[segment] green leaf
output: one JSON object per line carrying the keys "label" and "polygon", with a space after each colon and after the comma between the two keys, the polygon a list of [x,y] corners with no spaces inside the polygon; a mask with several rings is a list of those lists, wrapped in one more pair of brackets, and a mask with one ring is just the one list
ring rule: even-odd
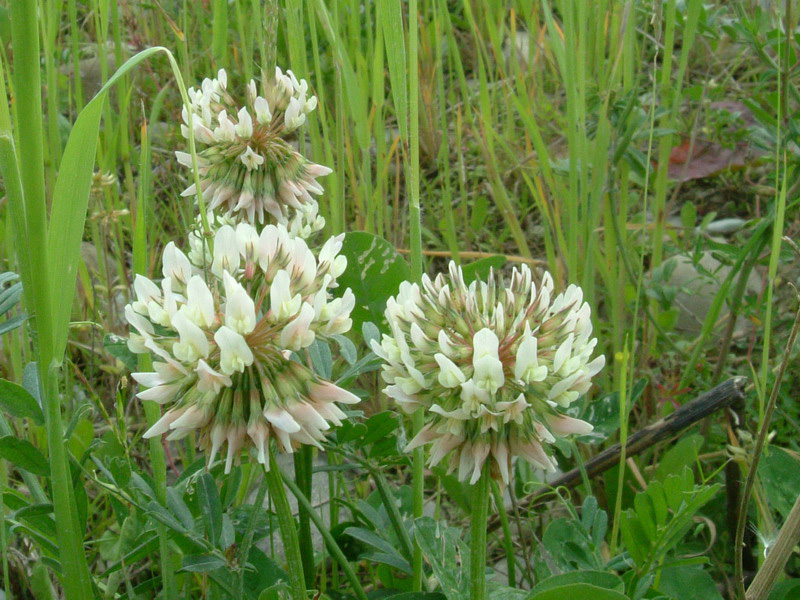
{"label": "green leaf", "polygon": [[128,371],[134,372],[138,370],[138,358],[128,347],[126,338],[113,334],[106,334],[103,339],[103,346],[110,355],[119,360],[124,364]]}
{"label": "green leaf", "polygon": [[48,477],[50,473],[48,462],[39,450],[26,440],[19,439],[12,435],[0,437],[0,458],[6,459],[17,467],[43,477]]}
{"label": "green leaf", "polygon": [[573,571],[553,576],[540,582],[533,588],[532,593],[536,594],[568,585],[577,584],[588,584],[601,588],[611,590],[620,591],[624,591],[624,583],[621,578],[613,574],[604,571],[590,570],[584,571]]}
{"label": "green leaf", "polygon": [[314,372],[325,379],[329,380],[332,376],[332,357],[330,347],[326,342],[317,337],[308,349],[312,362]]}
{"label": "green leaf", "polygon": [[770,593],[768,600],[793,600],[800,596],[800,579],[794,579],[777,583],[773,588]]}
{"label": "green leaf", "polygon": [[414,528],[416,540],[426,559],[430,562],[433,572],[440,584],[442,590],[449,600],[462,600],[468,596],[469,551],[463,539],[463,532],[460,528],[449,527],[428,517],[415,519]]}
{"label": "green leaf", "polygon": [[409,563],[397,553],[373,552],[361,553],[361,558],[371,563],[385,564],[409,575],[413,575],[413,569]]}
{"label": "green leaf", "polygon": [[620,427],[619,411],[620,407],[618,392],[610,392],[589,403],[583,419],[592,424],[594,428],[592,432],[586,435],[582,435],[578,439],[581,443],[590,444],[595,444],[603,442],[614,434]]}
{"label": "green leaf", "polygon": [[380,344],[381,336],[379,328],[372,321],[367,321],[362,324],[362,335],[365,343],[367,347],[370,347],[371,343],[373,340]]}
{"label": "green leaf", "polygon": [[418,592],[407,592],[391,593],[391,592],[386,595],[376,596],[382,600],[386,599],[397,600],[446,600],[446,596],[440,593]]}
{"label": "green leaf", "polygon": [[75,293],[75,284],[90,190],[101,118],[106,94],[115,83],[139,63],[159,52],[166,52],[173,63],[172,55],[164,47],[153,47],[140,52],[125,62],[106,83],[98,93],[81,111],[70,133],[59,168],[53,192],[52,207],[47,232],[47,247],[49,287],[54,297],[58,296],[58,302],[54,302],[52,319],[53,335],[52,355],[60,362],[63,358],[67,339],[68,325]]}
{"label": "green leaf", "polygon": [[545,530],[542,542],[558,566],[564,571],[595,569],[602,567],[599,550],[594,545],[591,534],[580,520],[559,518],[552,520]]}
{"label": "green leaf", "polygon": [[486,281],[492,269],[496,271],[503,267],[507,263],[507,258],[502,255],[488,257],[482,258],[461,267],[465,283],[468,285],[473,281],[477,279]]}
{"label": "green leaf", "polygon": [[401,418],[396,411],[385,411],[374,415],[368,419],[365,423],[367,430],[361,443],[362,446],[372,444],[389,436],[401,426]]}
{"label": "green leaf", "polygon": [[17,328],[28,319],[28,314],[21,314],[0,323],[0,335],[4,334]]}
{"label": "green leaf", "polygon": [[691,567],[681,566],[679,567],[668,567],[661,570],[661,574],[658,591],[675,600],[723,600],[711,576],[700,567]]}
{"label": "green leaf", "polygon": [[695,206],[691,201],[686,201],[682,207],[680,213],[681,223],[684,228],[689,229],[694,228],[696,222],[697,212]]}
{"label": "green leaf", "polygon": [[283,600],[289,592],[289,588],[287,584],[283,582],[278,583],[262,590],[257,600]]}
{"label": "green leaf", "polygon": [[286,584],[280,583],[263,590],[258,597],[258,600],[282,600],[285,596],[285,594],[289,592],[289,588]]}
{"label": "green leaf", "polygon": [[364,232],[352,232],[345,234],[341,254],[347,257],[348,267],[338,280],[340,294],[349,287],[355,296],[356,302],[352,315],[355,327],[359,327],[368,320],[378,324],[385,323],[384,314],[387,299],[396,294],[401,283],[411,277],[410,268],[406,262],[389,242],[377,236]]}
{"label": "green leaf", "polygon": [[3,314],[7,312],[16,305],[18,304],[22,293],[22,283],[16,283],[1,291],[0,292],[0,314]]}
{"label": "green leaf", "polygon": [[681,472],[686,465],[690,467],[695,464],[700,449],[704,442],[704,437],[698,434],[694,434],[683,438],[673,447],[666,452],[661,459],[656,470],[655,475],[656,480],[662,481],[669,475]]}
{"label": "green leaf", "polygon": [[769,503],[773,507],[785,518],[791,509],[796,499],[800,494],[800,462],[787,452],[776,446],[770,446],[762,457],[758,469],[759,478],[765,490]]}
{"label": "green leaf", "polygon": [[489,597],[492,600],[526,600],[529,593],[525,590],[507,587],[508,586],[493,586],[492,582],[488,582],[488,589]]}
{"label": "green leaf", "polygon": [[377,3],[378,17],[382,24],[382,31],[385,43],[390,85],[395,111],[402,139],[408,139],[408,102],[406,72],[406,53],[404,36],[403,11],[402,2],[398,0]]}
{"label": "green leaf", "polygon": [[586,583],[574,583],[538,592],[534,591],[529,595],[527,600],[628,600],[627,596],[620,592],[602,588],[597,586]]}
{"label": "green leaf", "polygon": [[[249,551],[247,570],[245,572],[245,587],[252,592],[253,595],[260,594],[263,596],[263,592],[267,590],[284,590],[289,579],[287,574],[274,560],[269,557],[261,550],[254,546]],[[280,596],[274,596],[273,597],[280,598]]]}
{"label": "green leaf", "polygon": [[355,364],[357,360],[357,350],[354,343],[348,338],[342,335],[335,335],[331,337],[337,342],[339,349],[341,355],[349,365]]}
{"label": "green leaf", "polygon": [[216,570],[226,565],[226,561],[219,556],[211,554],[201,554],[199,555],[188,555],[183,557],[182,568],[177,572],[207,572]]}
{"label": "green leaf", "polygon": [[374,532],[364,528],[358,527],[348,527],[344,532],[345,534],[357,539],[379,551],[384,552],[388,554],[397,553],[394,547],[387,541]]}
{"label": "green leaf", "polygon": [[25,388],[15,383],[4,379],[0,379],[0,405],[3,409],[14,417],[23,418],[28,418],[38,425],[44,425],[44,416],[42,410],[37,401]]}
{"label": "green leaf", "polygon": [[222,531],[222,512],[220,500],[216,484],[210,473],[206,472],[198,477],[197,486],[197,491],[199,495],[200,506],[207,533],[212,544],[217,545]]}
{"label": "green leaf", "polygon": [[[145,508],[146,512],[153,518],[168,527],[175,532],[182,534],[188,534],[189,530],[183,526],[183,524],[169,511],[155,501],[149,501]],[[132,477],[132,481],[136,481],[136,477]]]}

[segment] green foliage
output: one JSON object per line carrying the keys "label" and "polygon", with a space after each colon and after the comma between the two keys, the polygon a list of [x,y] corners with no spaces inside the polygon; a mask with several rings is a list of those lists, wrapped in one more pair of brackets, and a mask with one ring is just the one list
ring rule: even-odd
{"label": "green foliage", "polygon": [[459,528],[449,527],[430,518],[424,517],[416,520],[414,525],[415,537],[428,561],[434,574],[438,581],[442,591],[448,600],[459,600],[468,595],[469,577],[469,551]]}
{"label": "green foliage", "polygon": [[32,396],[24,387],[9,381],[0,379],[0,406],[13,417],[31,419],[32,422],[38,425],[44,425],[44,415],[37,399]]}
{"label": "green foliage", "polygon": [[8,461],[15,466],[38,476],[47,477],[50,475],[47,460],[35,446],[25,439],[20,439],[10,435],[0,437],[0,457]]}
{"label": "green foliage", "polygon": [[586,584],[598,588],[620,592],[624,590],[624,582],[617,576],[612,573],[604,571],[583,570],[579,571],[572,571],[553,576],[538,583],[532,590],[531,597],[534,598],[539,594],[553,590],[564,590],[564,587],[577,584]]}
{"label": "green foliage", "polygon": [[636,495],[633,507],[628,509],[621,516],[621,531],[628,552],[636,568],[635,581],[647,576],[651,571],[655,570],[682,541],[693,525],[693,518],[700,509],[713,498],[719,490],[720,485],[700,486],[695,485],[693,472],[685,466],[681,472],[669,475],[663,481],[651,481],[646,490]]}
{"label": "green foliage", "polygon": [[544,591],[532,593],[527,600],[559,600],[563,598],[568,598],[578,600],[627,600],[627,597],[622,593],[599,587],[586,583],[573,583]]}
{"label": "green foliage", "polygon": [[[747,431],[768,425],[775,435],[761,460],[749,525],[759,536],[746,550],[761,558],[800,492],[795,410],[798,378],[790,366],[773,423],[764,421],[764,407],[795,300],[786,283],[797,280],[796,257],[780,239],[797,231],[798,124],[796,10],[787,16],[784,3],[625,0],[621,2],[369,2],[309,0],[278,2],[278,34],[272,39],[263,26],[264,3],[216,0],[206,4],[78,2],[0,5],[1,72],[0,151],[3,195],[1,260],[0,287],[0,368],[0,479],[5,525],[0,531],[5,593],[27,584],[37,597],[89,597],[92,587],[109,598],[242,598],[282,600],[290,595],[270,503],[254,507],[252,495],[261,473],[246,455],[229,475],[206,467],[193,439],[144,442],[140,437],[162,408],[133,398],[136,386],[122,374],[150,367],[128,350],[121,308],[132,296],[130,265],[146,276],[167,241],[183,236],[198,212],[178,195],[187,183],[174,166],[183,89],[224,66],[237,89],[260,73],[266,47],[276,52],[278,64],[308,79],[320,102],[298,144],[302,152],[333,169],[320,203],[327,234],[345,232],[343,253],[350,263],[335,294],[351,288],[356,296],[353,332],[318,340],[295,358],[363,399],[328,436],[313,468],[314,504],[372,599],[463,600],[467,595],[470,488],[440,466],[424,473],[427,517],[414,519],[408,419],[381,395],[380,361],[369,349],[385,328],[385,301],[422,270],[422,246],[431,251],[430,275],[451,257],[462,264],[467,283],[522,258],[553,273],[557,288],[581,284],[607,366],[594,388],[571,409],[595,426],[591,434],[559,443],[558,465],[566,471],[618,441],[621,423],[628,436],[731,374],[753,376],[755,385],[732,433],[714,415],[702,430],[640,453],[619,483],[619,467],[554,494],[533,511],[509,507],[511,540],[489,531],[488,552],[492,566],[509,546],[516,555],[519,588],[489,587],[492,600],[555,598],[719,599],[718,582],[730,581],[732,548],[720,485],[729,444],[745,469],[752,447]],[[710,276],[699,260],[707,253],[730,269],[710,294],[696,337],[677,330],[685,290],[672,282],[677,256],[688,256],[700,276]],[[725,149],[751,152],[742,165],[678,184],[671,178],[692,146],[709,161]],[[327,548],[315,554],[313,579],[322,599],[351,599],[356,590]],[[542,474],[517,463],[515,497],[542,484]],[[424,547],[426,591],[413,591],[414,542]],[[794,579],[777,583],[769,600],[789,600],[798,594]],[[725,309],[740,316],[732,340],[716,324]],[[620,511],[621,543],[610,539],[609,515]],[[753,272],[764,278],[757,293],[737,286]],[[785,577],[798,577],[800,562],[791,556]],[[725,221],[735,221],[739,230],[719,232]],[[244,553],[249,523],[254,545]]]}
{"label": "green foliage", "polygon": [[410,271],[407,263],[390,243],[374,235],[364,232],[350,232],[345,235],[341,255],[346,256],[348,261],[348,268],[338,280],[341,289],[351,288],[356,298],[356,305],[352,313],[355,328],[360,328],[361,324],[369,321],[374,323],[385,324],[384,311],[387,299],[396,294],[401,282],[410,279]]}
{"label": "green foliage", "polygon": [[759,475],[771,506],[785,518],[788,514],[796,499],[800,494],[800,460],[779,447],[770,447],[762,458],[759,465]]}

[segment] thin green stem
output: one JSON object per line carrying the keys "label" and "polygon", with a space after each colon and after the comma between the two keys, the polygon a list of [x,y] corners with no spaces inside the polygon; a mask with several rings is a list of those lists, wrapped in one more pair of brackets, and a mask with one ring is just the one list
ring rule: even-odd
{"label": "thin green stem", "polygon": [[490,463],[486,460],[480,479],[472,488],[470,543],[470,600],[486,600],[486,565],[487,521],[490,498],[490,484],[491,480]]}
{"label": "thin green stem", "polygon": [[[412,511],[415,520],[423,516],[424,506],[424,468],[425,456],[423,447],[415,448],[412,455],[412,496],[413,500]],[[412,563],[412,590],[421,593],[423,582],[423,557],[422,550],[415,537],[414,541]],[[412,417],[412,431],[415,436],[424,426],[424,411],[420,408]]]}
{"label": "thin green stem", "polygon": [[265,34],[262,38],[263,42],[261,50],[262,70],[262,86],[266,87],[268,83],[268,78],[274,78],[276,62],[278,23],[278,11],[277,0],[266,0],[264,4],[264,26]]}
{"label": "thin green stem", "polygon": [[620,442],[621,450],[618,470],[617,489],[610,545],[610,555],[615,557],[619,531],[620,516],[622,509],[622,505],[626,452],[628,428],[628,391],[627,387],[628,367],[630,356],[628,348],[628,340],[626,339],[622,355],[619,386],[620,420]]}
{"label": "thin green stem", "polygon": [[306,600],[307,595],[303,570],[303,566],[296,529],[290,506],[287,499],[281,476],[281,471],[275,459],[273,451],[270,446],[270,467],[266,472],[266,477],[268,484],[270,496],[275,508],[278,519],[282,537],[287,564],[287,571],[290,581],[291,596],[293,600]]}
{"label": "thin green stem", "polygon": [[503,536],[503,542],[506,555],[508,584],[511,587],[516,587],[516,561],[514,549],[513,538],[507,513],[504,502],[502,491],[497,483],[492,480],[491,485],[493,495],[500,519]]}
{"label": "thin green stem", "polygon": [[[10,600],[12,599],[10,584],[7,540],[5,522],[5,505],[0,506],[0,545],[2,548],[2,560],[3,574],[4,590],[6,590],[6,597]],[[7,483],[7,464],[5,460],[0,460],[0,494],[4,494]]]}
{"label": "thin green stem", "polygon": [[[414,281],[420,281],[423,272],[422,255],[421,227],[419,145],[419,97],[417,0],[410,0],[408,9],[409,45],[408,59],[409,97],[408,146],[409,152],[406,176],[409,194],[410,257],[412,277]],[[414,450],[413,455],[412,488],[413,492],[413,514],[415,519],[423,516],[424,496],[424,449],[420,447]],[[412,587],[414,591],[422,591],[423,568],[422,551],[415,539],[414,544]],[[424,413],[420,410],[413,416],[412,431],[415,436],[424,425]]]}
{"label": "thin green stem", "polygon": [[[310,518],[306,509],[302,508],[299,511],[299,526],[298,530],[300,549],[305,577],[305,582],[308,589],[312,588],[314,584],[314,551],[311,533]],[[307,497],[311,497],[312,485],[313,455],[313,447],[304,444],[294,456],[295,479],[303,494]]]}
{"label": "thin green stem", "polygon": [[256,516],[262,512],[267,491],[269,487],[268,482],[268,478],[264,475],[259,483],[256,498],[252,507],[251,513],[243,536],[238,558],[239,567],[238,578],[238,598],[244,598],[244,583],[247,561],[253,541],[256,520]]}
{"label": "thin green stem", "polygon": [[390,490],[386,479],[377,469],[371,468],[370,472],[376,484],[377,489],[381,498],[390,520],[397,534],[401,544],[401,551],[403,555],[407,560],[411,560],[413,555],[412,542],[407,529],[404,525],[401,515],[396,502]]}
{"label": "thin green stem", "polygon": [[[296,498],[299,505],[307,510],[312,521],[319,532],[322,536],[328,550],[344,572],[346,577],[350,583],[354,593],[358,600],[367,600],[366,594],[357,577],[355,572],[328,529],[324,524],[318,514],[313,509],[310,502],[303,494],[295,482],[283,472],[282,475],[285,484]],[[275,465],[276,473],[278,467]]]}
{"label": "thin green stem", "polygon": [[[141,131],[140,174],[133,233],[133,261],[134,273],[147,276],[147,207],[150,197],[150,166],[151,158],[147,124],[144,120]],[[165,454],[160,436],[149,439],[148,449],[157,499],[165,506],[167,501],[166,463]],[[166,600],[177,599],[175,583],[174,570],[170,564],[170,554],[168,544],[168,534],[166,526],[160,523],[157,526],[163,595]],[[146,423],[151,427],[161,416],[161,411],[157,402],[143,401]],[[141,371],[152,371],[152,360],[149,355],[138,355],[138,366]]]}

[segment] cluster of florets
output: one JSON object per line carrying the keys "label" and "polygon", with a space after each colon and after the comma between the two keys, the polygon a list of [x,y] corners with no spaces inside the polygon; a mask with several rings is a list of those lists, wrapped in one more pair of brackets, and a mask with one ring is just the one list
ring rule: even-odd
{"label": "cluster of florets", "polygon": [[211,237],[213,252],[192,252],[192,260],[171,242],[163,252],[163,278],[160,284],[138,275],[133,283],[137,300],[125,307],[126,319],[137,332],[130,335],[129,347],[135,353],[152,353],[154,372],[132,374],[136,381],[149,389],[139,393],[139,398],[170,405],[168,411],[145,433],[146,438],[170,432],[168,439],[179,439],[196,430],[211,464],[225,441],[228,445],[225,471],[229,471],[241,448],[253,447],[258,461],[268,466],[268,442],[273,435],[284,452],[291,452],[300,444],[319,444],[331,423],[338,425],[345,415],[334,402],[355,403],[358,397],[320,378],[291,355],[311,346],[317,336],[340,334],[350,330],[354,296],[349,289],[335,299],[330,292],[346,265],[346,258],[339,255],[343,236],[328,239],[316,257],[303,239],[291,236],[283,225],[268,225],[259,233],[252,225],[243,222],[234,227],[223,223]]}
{"label": "cluster of florets", "polygon": [[[251,80],[246,89],[245,105],[241,107],[227,89],[227,75],[224,69],[218,72],[217,79],[204,79],[199,89],[189,88],[190,107],[183,109],[182,135],[188,139],[190,118],[195,140],[201,146],[196,156],[201,189],[208,208],[229,214],[236,214],[250,222],[265,223],[265,217],[271,217],[274,222],[286,225],[294,218],[293,212],[317,203],[310,194],[319,195],[324,191],[315,178],[331,173],[331,169],[310,162],[295,149],[291,142],[294,132],[305,122],[307,114],[314,110],[317,104],[316,96],[308,96],[308,83],[304,80],[298,80],[290,70],[284,73],[277,67],[274,78],[262,83],[262,95],[258,94],[255,82]],[[176,152],[177,161],[192,169],[192,156],[185,152]],[[196,195],[196,187],[193,183],[183,193],[184,197]]]}
{"label": "cluster of florets", "polygon": [[492,272],[487,282],[474,281],[467,287],[460,267],[450,262],[449,276],[423,277],[422,285],[403,283],[397,296],[388,301],[386,315],[393,335],[384,335],[381,343],[373,342],[373,351],[384,360],[383,379],[389,384],[383,391],[409,413],[423,406],[428,422],[408,446],[408,450],[432,442],[429,464],[434,466],[449,456],[449,472],[457,471],[459,479],[477,482],[488,456],[492,455],[492,475],[507,485],[513,457],[518,456],[543,469],[554,471],[555,462],[547,448],[559,435],[589,433],[593,426],[562,412],[590,388],[592,377],[604,367],[604,356],[591,359],[597,340],[591,337],[592,329],[590,310],[579,287],[572,285],[555,297],[551,275],[545,273],[537,289],[527,265],[513,271],[508,286],[498,274]]}

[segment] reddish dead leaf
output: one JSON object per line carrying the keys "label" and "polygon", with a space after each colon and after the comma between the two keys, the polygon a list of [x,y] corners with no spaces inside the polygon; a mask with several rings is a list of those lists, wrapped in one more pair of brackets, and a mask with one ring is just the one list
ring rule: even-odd
{"label": "reddish dead leaf", "polygon": [[686,140],[681,144],[673,149],[670,156],[668,170],[668,178],[679,181],[684,181],[709,177],[729,168],[744,167],[748,162],[749,155],[748,151],[749,145],[745,142],[741,142],[732,148],[726,148],[713,142],[696,140],[690,154],[690,140]]}
{"label": "reddish dead leaf", "polygon": [[[726,147],[708,140],[695,139],[692,145],[690,138],[685,138],[680,145],[673,148],[670,155],[668,169],[668,178],[679,181],[684,181],[708,177],[730,168],[742,168],[756,157],[747,141],[738,142],[732,147]],[[711,104],[712,109],[736,114],[746,128],[753,125],[755,120],[750,110],[742,102],[732,101],[719,101]]]}

